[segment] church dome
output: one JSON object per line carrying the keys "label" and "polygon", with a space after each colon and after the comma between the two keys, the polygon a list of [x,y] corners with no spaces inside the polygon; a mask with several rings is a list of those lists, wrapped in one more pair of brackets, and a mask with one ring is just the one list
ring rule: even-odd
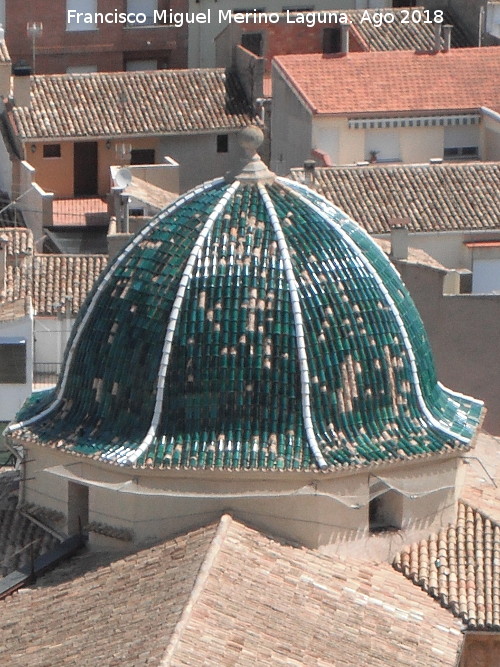
{"label": "church dome", "polygon": [[438,383],[426,332],[410,296],[384,253],[355,222],[307,186],[273,175],[255,155],[238,175],[209,182],[187,193],[149,222],[111,263],[90,294],[75,323],[58,385],[54,390],[32,395],[9,432],[26,443],[31,441],[114,464],[160,468],[308,470],[367,465],[468,448],[479,424],[483,404],[449,390]]}

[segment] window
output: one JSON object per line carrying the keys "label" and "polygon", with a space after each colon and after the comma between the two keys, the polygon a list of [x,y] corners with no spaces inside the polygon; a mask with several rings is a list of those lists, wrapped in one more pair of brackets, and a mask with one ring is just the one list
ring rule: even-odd
{"label": "window", "polygon": [[45,144],[43,147],[43,158],[61,158],[61,144]]}
{"label": "window", "polygon": [[146,18],[146,22],[134,23],[130,23],[129,27],[140,27],[154,24],[154,13],[158,8],[158,4],[157,0],[127,0],[127,13],[144,15]]}
{"label": "window", "polygon": [[479,125],[463,125],[456,124],[444,127],[444,146],[443,157],[446,159],[471,159],[479,157]]}
{"label": "window", "polygon": [[327,54],[332,53],[339,53],[341,50],[341,28],[325,28],[323,31],[323,53]]}
{"label": "window", "polygon": [[154,70],[158,69],[158,61],[155,59],[141,59],[139,60],[128,60],[125,65],[126,71],[141,71]]}
{"label": "window", "polygon": [[[66,7],[67,11],[66,16],[66,31],[89,31],[97,29],[97,25],[93,18],[94,15],[97,10],[97,0],[66,0]],[[82,16],[82,13],[86,15],[91,14],[92,16]]]}
{"label": "window", "polygon": [[458,159],[475,158],[479,157],[479,150],[478,146],[467,146],[463,147],[458,147],[444,148],[444,158],[453,159]]}
{"label": "window", "polygon": [[97,65],[78,65],[76,66],[70,66],[66,68],[66,73],[73,74],[86,73],[90,73],[97,72]]}
{"label": "window", "polygon": [[400,134],[398,130],[384,129],[365,130],[365,159],[370,160],[373,154],[378,162],[390,162],[401,160],[400,140]]}
{"label": "window", "polygon": [[132,165],[151,164],[155,164],[155,149],[132,149],[131,152],[130,164]]}
{"label": "window", "polygon": [[227,133],[222,135],[217,135],[217,153],[227,153],[228,151],[228,137]]}
{"label": "window", "polygon": [[68,482],[68,522],[67,531],[70,536],[81,532],[85,532],[89,521],[89,487],[75,482]]}
{"label": "window", "polygon": [[26,342],[24,339],[8,338],[0,338],[0,384],[25,384],[27,380],[26,363]]}
{"label": "window", "polygon": [[402,509],[403,496],[396,491],[391,489],[375,497],[370,500],[369,507],[369,524],[370,532],[378,532],[394,530],[399,530],[402,526]]}
{"label": "window", "polygon": [[257,56],[262,56],[262,50],[263,36],[260,32],[258,33],[243,33],[241,36],[241,45],[246,49]]}

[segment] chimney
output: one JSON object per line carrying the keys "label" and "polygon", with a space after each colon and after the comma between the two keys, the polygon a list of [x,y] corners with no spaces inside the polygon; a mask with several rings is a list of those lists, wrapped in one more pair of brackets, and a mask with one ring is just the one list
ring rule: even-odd
{"label": "chimney", "polygon": [[442,27],[443,33],[443,52],[447,52],[450,50],[451,46],[451,33],[453,26],[448,24],[447,24]]}
{"label": "chimney", "polygon": [[406,260],[408,257],[408,225],[411,219],[407,218],[396,218],[390,220],[389,223],[391,227],[391,247],[390,258],[396,260]]}
{"label": "chimney", "polygon": [[30,66],[26,61],[22,60],[16,63],[12,66],[13,80],[13,97],[15,106],[24,107],[29,107],[31,102],[30,97],[31,75],[32,71]]}
{"label": "chimney", "polygon": [[0,297],[6,297],[6,285],[7,263],[7,255],[8,237],[3,234],[0,238]]}
{"label": "chimney", "polygon": [[345,55],[349,53],[349,25],[343,24],[341,26],[341,47],[340,52]]}
{"label": "chimney", "polygon": [[434,23],[434,46],[433,50],[436,54],[437,53],[441,51],[441,24],[439,23]]}
{"label": "chimney", "polygon": [[315,168],[316,164],[315,160],[310,159],[305,161],[303,165],[304,170],[305,182],[306,184],[311,185],[315,182]]}

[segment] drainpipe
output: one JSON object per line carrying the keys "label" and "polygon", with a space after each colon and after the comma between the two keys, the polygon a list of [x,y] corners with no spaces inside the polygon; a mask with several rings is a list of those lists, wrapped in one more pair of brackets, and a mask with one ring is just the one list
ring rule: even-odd
{"label": "drainpipe", "polygon": [[343,24],[342,26],[341,24],[341,53],[346,56],[349,52],[349,25],[347,25]]}
{"label": "drainpipe", "polygon": [[436,54],[437,53],[441,50],[441,24],[439,23],[434,23],[434,46],[433,50]]}
{"label": "drainpipe", "polygon": [[449,51],[451,47],[451,33],[453,26],[447,24],[442,27],[443,33],[443,52],[446,52],[445,53]]}

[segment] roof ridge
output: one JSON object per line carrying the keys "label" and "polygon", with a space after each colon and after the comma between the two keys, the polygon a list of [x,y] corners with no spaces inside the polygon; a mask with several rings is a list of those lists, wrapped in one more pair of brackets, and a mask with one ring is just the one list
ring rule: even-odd
{"label": "roof ridge", "polygon": [[168,667],[170,666],[176,650],[184,631],[188,626],[193,610],[199,599],[204,589],[215,562],[220,552],[228,532],[233,522],[232,516],[228,514],[224,514],[220,519],[219,524],[196,577],[194,585],[180,617],[170,638],[169,643],[160,663],[160,667]]}

